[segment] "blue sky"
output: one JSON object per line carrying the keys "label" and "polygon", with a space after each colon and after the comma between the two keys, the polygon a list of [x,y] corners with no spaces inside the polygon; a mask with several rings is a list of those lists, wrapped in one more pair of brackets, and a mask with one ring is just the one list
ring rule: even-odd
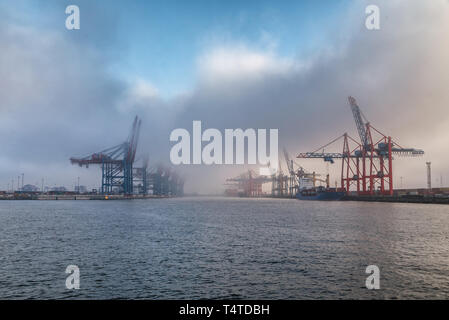
{"label": "blue sky", "polygon": [[280,1],[221,1],[215,0],[201,1],[147,1],[143,0],[125,1],[107,1],[103,0],[89,1],[22,1],[14,4],[14,9],[24,11],[30,24],[47,28],[60,29],[65,6],[69,4],[78,4],[81,12],[81,30],[65,35],[78,39],[91,39],[105,56],[115,56],[117,62],[111,65],[112,71],[125,79],[132,81],[136,78],[141,78],[155,86],[162,97],[171,97],[194,87],[197,58],[211,47],[242,45],[258,50],[271,50],[281,57],[297,57],[311,54],[325,44],[339,20],[351,4],[349,0],[333,1],[328,0]]}
{"label": "blue sky", "polygon": [[293,56],[311,50],[322,43],[332,20],[339,15],[344,6],[344,1],[295,1],[279,3],[271,1],[166,1],[153,4],[146,1],[138,1],[129,6],[117,5],[116,12],[120,11],[119,40],[127,42],[129,49],[126,66],[121,66],[123,72],[143,77],[158,87],[162,95],[170,95],[188,88],[194,81],[195,62],[197,57],[211,46],[229,45],[236,42],[263,49],[274,41],[277,45],[276,52],[282,56]]}

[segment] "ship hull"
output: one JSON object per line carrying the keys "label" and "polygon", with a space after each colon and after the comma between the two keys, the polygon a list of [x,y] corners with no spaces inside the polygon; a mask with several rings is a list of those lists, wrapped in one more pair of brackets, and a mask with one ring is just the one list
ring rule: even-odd
{"label": "ship hull", "polygon": [[306,200],[327,201],[337,201],[342,199],[345,194],[344,192],[316,192],[318,193],[311,194],[307,194],[297,193],[296,198],[299,200]]}

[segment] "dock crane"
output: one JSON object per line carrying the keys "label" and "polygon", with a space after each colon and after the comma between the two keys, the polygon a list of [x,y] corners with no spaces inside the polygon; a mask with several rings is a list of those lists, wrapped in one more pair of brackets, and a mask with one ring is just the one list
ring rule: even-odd
{"label": "dock crane", "polygon": [[101,194],[107,194],[112,193],[114,188],[118,188],[121,193],[128,194],[133,194],[133,165],[136,154],[140,132],[141,120],[136,116],[133,122],[131,131],[126,141],[113,147],[82,157],[71,157],[69,161],[73,164],[77,164],[81,167],[85,166],[87,168],[92,164],[100,165],[102,170],[102,177]]}
{"label": "dock crane", "polygon": [[[310,173],[306,171],[303,167],[291,159],[290,158],[289,154],[285,148],[283,148],[283,152],[284,156],[287,166],[289,174],[289,187],[288,189],[290,194],[292,195],[296,194],[301,186],[301,182],[306,181],[310,181],[313,183],[313,187],[316,187],[316,182],[322,182],[326,184],[326,188],[329,188],[329,174],[326,175],[326,179],[319,178],[321,175],[314,172]],[[295,171],[295,165],[299,168]]]}
{"label": "dock crane", "polygon": [[297,174],[294,169],[293,161],[290,157],[286,149],[284,148],[283,147],[283,152],[284,156],[287,166],[289,175],[288,178],[288,193],[293,196],[298,190],[299,186],[299,182]]}
{"label": "dock crane", "polygon": [[247,197],[257,197],[262,195],[262,185],[265,183],[271,182],[270,178],[266,176],[262,176],[258,175],[252,170],[248,170],[248,171],[234,178],[226,179],[227,184],[232,183],[237,183],[238,188],[243,190],[243,195]]}
{"label": "dock crane", "polygon": [[[134,167],[133,170],[133,180],[134,188],[137,187],[137,193],[145,195],[148,194],[149,188],[149,181],[148,177],[149,171],[149,155],[146,153],[141,156],[141,160],[142,166],[140,167]],[[140,160],[136,159],[136,162]]]}
{"label": "dock crane", "polygon": [[[296,158],[321,158],[333,164],[335,159],[342,159],[341,174],[341,188],[348,193],[354,185],[359,195],[372,195],[376,192],[385,195],[393,195],[393,155],[404,156],[420,156],[424,154],[423,150],[411,148],[404,148],[392,140],[390,136],[385,135],[371,125],[364,117],[355,99],[351,95],[348,99],[360,139],[360,142],[345,133],[329,143],[312,152],[300,153]],[[341,153],[325,153],[324,149],[343,138],[343,149]]]}

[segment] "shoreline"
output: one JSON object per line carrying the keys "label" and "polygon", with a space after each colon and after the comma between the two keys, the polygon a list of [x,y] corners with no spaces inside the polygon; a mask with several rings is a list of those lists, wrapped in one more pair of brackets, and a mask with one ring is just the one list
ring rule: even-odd
{"label": "shoreline", "polygon": [[[328,201],[339,201],[337,202],[346,201],[373,202],[405,203],[435,204],[449,204],[449,197],[445,197],[429,195],[425,196],[415,195],[387,196],[377,195],[372,196],[368,196],[346,195],[342,199],[338,200],[327,200]],[[269,196],[249,197],[238,197],[241,198],[251,198],[258,199],[256,198],[271,199],[292,199],[302,201],[317,201],[326,202],[326,200],[304,200],[298,199],[294,197],[286,195],[284,196],[273,196]]]}
{"label": "shoreline", "polygon": [[[176,196],[152,195],[91,195],[87,194],[51,195],[43,194],[0,194],[0,201],[4,200],[8,200],[12,201],[17,200],[36,200],[41,201],[50,200],[54,201],[73,200],[124,200],[153,199],[158,199],[173,198]],[[336,201],[348,201],[371,202],[405,203],[436,204],[449,204],[449,197],[434,196],[430,195],[426,196],[411,195],[393,196],[385,196],[379,195],[369,196],[347,195],[341,199]],[[299,200],[295,197],[287,196],[260,196],[258,197],[237,197],[240,198],[250,198],[255,199],[259,198],[264,199],[290,199]],[[326,201],[324,200],[302,200],[300,201]]]}
{"label": "shoreline", "polygon": [[155,199],[172,198],[172,196],[156,195],[85,195],[81,194],[69,195],[41,195],[19,194],[8,194],[4,195],[0,195],[0,201],[5,200],[42,200],[40,201],[49,200],[59,201],[62,200],[123,200],[146,199]]}

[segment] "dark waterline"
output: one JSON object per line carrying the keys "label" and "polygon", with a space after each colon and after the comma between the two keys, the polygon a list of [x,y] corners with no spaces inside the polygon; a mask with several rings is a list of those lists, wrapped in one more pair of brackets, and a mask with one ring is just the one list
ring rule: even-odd
{"label": "dark waterline", "polygon": [[[255,299],[381,299],[434,298],[447,299],[449,294],[449,207],[442,205],[348,202],[320,202],[279,199],[181,198],[175,199],[116,201],[0,201],[0,299],[38,298],[105,298],[189,299],[204,298],[215,299],[232,298]],[[81,290],[68,290],[65,286],[65,269],[70,263],[80,267]],[[373,264],[380,267],[381,290],[368,290],[365,286],[365,267]]]}

